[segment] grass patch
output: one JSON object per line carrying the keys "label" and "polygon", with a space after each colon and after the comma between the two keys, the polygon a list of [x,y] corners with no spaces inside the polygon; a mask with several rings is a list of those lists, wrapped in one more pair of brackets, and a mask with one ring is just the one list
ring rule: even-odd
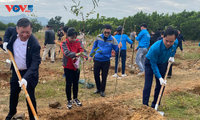
{"label": "grass patch", "polygon": [[200,53],[185,53],[183,57],[186,59],[191,60],[192,59],[196,59],[200,58]]}
{"label": "grass patch", "polygon": [[182,119],[199,120],[200,118],[200,97],[198,95],[186,92],[176,92],[172,93],[168,96],[163,98],[162,104],[159,108],[163,111],[165,112],[165,116],[170,119]]}
{"label": "grass patch", "polygon": [[48,83],[42,84],[38,84],[36,88],[35,93],[36,98],[44,98],[53,97],[57,97],[65,95],[65,81],[61,80],[55,80],[51,81],[46,82]]}

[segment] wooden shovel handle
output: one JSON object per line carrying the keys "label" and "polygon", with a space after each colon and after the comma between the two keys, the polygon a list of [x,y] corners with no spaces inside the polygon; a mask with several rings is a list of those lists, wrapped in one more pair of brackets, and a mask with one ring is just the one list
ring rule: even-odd
{"label": "wooden shovel handle", "polygon": [[[160,101],[163,90],[163,89],[165,85],[163,84],[162,84],[159,94],[156,104],[158,105]],[[172,63],[170,62],[169,61],[167,68],[167,70],[165,74],[164,80],[166,80],[166,79],[168,75],[169,70]]]}
{"label": "wooden shovel handle", "polygon": [[[39,120],[34,108],[29,95],[24,84],[23,83],[22,87],[25,93],[26,98],[30,107],[34,117],[35,117],[35,120]],[[12,53],[11,51],[7,50],[11,60],[13,64],[14,68],[20,82],[22,79],[22,78],[17,66]]]}

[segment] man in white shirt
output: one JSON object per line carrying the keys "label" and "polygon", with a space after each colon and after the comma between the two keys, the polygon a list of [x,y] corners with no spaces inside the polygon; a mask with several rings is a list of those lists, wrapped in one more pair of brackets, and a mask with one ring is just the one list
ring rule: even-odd
{"label": "man in white shirt", "polygon": [[[40,54],[40,46],[36,38],[33,36],[32,31],[32,25],[30,21],[26,18],[21,18],[17,23],[17,24],[16,28],[12,27],[8,28],[5,33],[4,38],[3,48],[7,51],[7,49],[11,51],[13,55],[22,78],[21,82],[19,82],[18,78],[14,69],[13,65],[11,66],[12,72],[12,76],[10,82],[10,87],[11,91],[10,92],[10,99],[9,112],[5,120],[9,120],[17,113],[17,109],[16,109],[18,102],[19,94],[21,90],[21,88],[23,84],[25,85],[28,92],[33,105],[37,113],[36,107],[35,92],[35,88],[38,82],[39,75],[38,68],[39,70],[39,65],[41,61]],[[35,120],[35,119],[28,104],[27,102],[27,104],[29,115],[30,120]]]}

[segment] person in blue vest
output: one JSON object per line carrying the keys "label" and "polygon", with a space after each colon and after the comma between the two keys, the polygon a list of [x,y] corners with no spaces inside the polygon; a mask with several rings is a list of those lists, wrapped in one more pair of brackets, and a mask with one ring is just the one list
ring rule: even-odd
{"label": "person in blue vest", "polygon": [[[118,26],[116,30],[117,31],[117,35],[114,36],[116,39],[119,45],[120,41],[122,43],[122,47],[120,53],[121,60],[122,64],[122,77],[126,77],[127,75],[126,76],[125,71],[126,55],[126,48],[127,50],[126,42],[130,43],[128,44],[133,44],[133,41],[130,39],[129,38],[126,34],[123,34],[123,29],[122,31],[123,27],[122,26]],[[115,54],[115,75],[114,73],[113,77],[118,77],[117,72],[118,60],[118,56],[119,52],[118,50]]]}
{"label": "person in blue vest", "polygon": [[166,80],[164,80],[164,78],[167,68],[168,62],[174,63],[174,57],[176,50],[176,48],[178,44],[178,40],[176,40],[178,34],[177,30],[173,29],[174,28],[169,28],[164,32],[164,36],[163,40],[160,40],[154,43],[149,50],[146,56],[145,65],[145,82],[143,92],[143,104],[148,106],[149,99],[150,95],[153,78],[153,74],[155,74],[156,80],[156,84],[154,96],[154,99],[151,106],[153,108],[155,108],[155,104],[156,104],[161,87],[162,84],[166,84]]}
{"label": "person in blue vest", "polygon": [[135,60],[140,70],[140,74],[139,72],[138,75],[144,75],[145,71],[145,65],[144,67],[145,58],[147,57],[145,57],[148,51],[149,46],[150,42],[150,35],[148,31],[147,30],[147,25],[147,24],[145,23],[141,24],[141,32],[137,35],[139,36],[135,35],[135,39],[140,42],[139,43],[138,47],[134,50],[137,51],[136,57]]}
{"label": "person in blue vest", "polygon": [[[97,36],[95,41],[94,41],[92,49],[90,54],[89,61],[90,63],[94,55],[94,76],[96,84],[97,89],[94,93],[94,94],[101,93],[99,94],[103,97],[105,97],[105,93],[104,93],[106,85],[107,78],[110,65],[110,61],[112,49],[114,49],[116,53],[122,46],[122,45],[120,42],[119,45],[117,41],[111,34],[112,29],[111,25],[105,23],[103,33]],[[102,72],[102,82],[100,82],[100,69]]]}

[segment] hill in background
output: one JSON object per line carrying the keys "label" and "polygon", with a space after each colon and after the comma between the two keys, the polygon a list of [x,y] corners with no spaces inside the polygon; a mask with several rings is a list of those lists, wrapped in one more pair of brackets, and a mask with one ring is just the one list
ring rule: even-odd
{"label": "hill in background", "polygon": [[[19,19],[24,17],[29,19],[34,17],[30,17],[24,14],[20,14],[22,15],[12,16],[0,16],[0,21],[4,23],[5,24],[11,23],[15,23],[16,24]],[[49,20],[50,19],[48,19],[44,17],[37,17],[37,19],[40,23],[41,22],[42,25],[47,25]]]}

